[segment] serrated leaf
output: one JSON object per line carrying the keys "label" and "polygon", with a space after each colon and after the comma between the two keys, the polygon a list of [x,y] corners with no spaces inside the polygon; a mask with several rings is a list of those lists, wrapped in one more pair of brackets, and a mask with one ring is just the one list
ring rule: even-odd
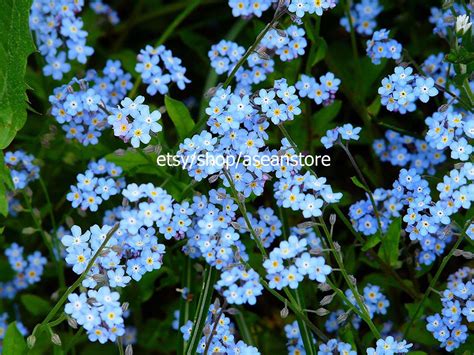
{"label": "serrated leaf", "polygon": [[0,12],[0,85],[0,149],[6,148],[11,142],[18,131],[24,125],[27,115],[25,74],[28,56],[33,52],[34,47],[29,27],[29,11],[31,7],[32,0],[4,0],[2,3],[2,8]]}
{"label": "serrated leaf", "polygon": [[187,107],[180,101],[173,99],[169,96],[165,96],[165,104],[168,114],[176,128],[179,137],[182,141],[190,133],[194,127],[194,122]]}
{"label": "serrated leaf", "polygon": [[23,337],[19,331],[15,322],[9,324],[7,328],[3,342],[3,350],[2,355],[20,355],[25,353],[26,349],[26,343]]}
{"label": "serrated leaf", "polygon": [[382,242],[381,247],[379,251],[379,256],[385,260],[390,266],[395,266],[397,262],[399,253],[399,244],[401,228],[401,218],[396,218],[390,225],[386,234],[381,241]]}
{"label": "serrated leaf", "polygon": [[22,294],[20,297],[21,302],[23,305],[32,315],[37,316],[43,315],[47,314],[47,313],[51,307],[49,302],[35,295],[29,294]]}

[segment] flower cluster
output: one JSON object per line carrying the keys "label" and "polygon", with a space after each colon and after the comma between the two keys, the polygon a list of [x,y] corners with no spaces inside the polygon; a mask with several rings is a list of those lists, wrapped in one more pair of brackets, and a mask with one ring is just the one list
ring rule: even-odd
{"label": "flower cluster", "polygon": [[[292,119],[301,112],[299,99],[294,86],[288,85],[285,79],[274,81],[274,87],[268,90],[262,89],[251,98],[247,95],[242,96],[231,93],[230,88],[217,90],[206,111],[209,116],[208,125],[216,137],[206,130],[186,140],[181,144],[178,154],[181,158],[190,160],[199,155],[207,154],[216,157],[224,157],[226,162],[230,156],[237,163],[227,167],[222,164],[188,164],[186,168],[190,176],[199,181],[213,174],[218,173],[213,181],[220,177],[227,188],[232,183],[237,191],[247,197],[252,194],[261,195],[265,184],[269,179],[271,172],[276,172],[277,178],[285,177],[292,180],[291,172],[295,171],[295,167],[284,154],[279,155],[277,151],[270,151],[265,145],[265,139],[269,138],[265,130],[269,125],[268,120],[276,124]],[[252,157],[245,162],[239,160],[242,156]],[[272,161],[273,157],[277,157],[277,162]]]}
{"label": "flower cluster", "polygon": [[[238,69],[235,75],[237,86],[236,91],[246,94],[250,93],[252,85],[260,83],[266,79],[267,75],[273,71],[274,62],[272,59],[264,60],[256,53],[252,53],[247,59],[245,64]],[[211,66],[215,70],[217,74],[221,74],[225,73],[230,74],[244,54],[246,49],[234,42],[222,40],[220,42],[212,46],[208,54]]]}
{"label": "flower cluster", "polygon": [[[446,79],[452,78],[455,74],[453,67],[449,63],[444,60],[445,54],[441,52],[436,54],[432,54],[423,62],[421,67],[424,73],[429,76],[433,78],[436,84],[442,87],[446,87],[447,85]],[[459,90],[452,85],[451,85],[449,90],[459,94]],[[445,93],[445,96],[450,94]]]}
{"label": "flower cluster", "polygon": [[409,343],[405,340],[398,341],[392,336],[388,336],[384,339],[378,339],[376,343],[376,348],[367,348],[367,355],[388,354],[397,354],[408,353],[413,344]]}
{"label": "flower cluster", "polygon": [[278,0],[228,0],[228,3],[232,10],[232,15],[235,17],[243,17],[248,18],[246,17],[254,16],[261,17],[263,12],[264,12],[270,8],[272,4]]}
{"label": "flower cluster", "polygon": [[[249,213],[246,214],[255,233],[260,239],[264,247],[267,248],[272,244],[276,237],[281,236],[282,232],[281,230],[282,224],[279,218],[275,214],[274,209],[261,207],[257,210],[258,218],[253,216]],[[240,226],[244,226],[247,224],[242,216],[237,221]],[[240,232],[249,232],[244,229]]]}
{"label": "flower cluster", "polygon": [[77,185],[71,185],[71,191],[66,195],[67,200],[71,202],[73,208],[79,207],[83,210],[89,209],[93,212],[97,211],[99,206],[102,202],[107,200],[112,196],[119,194],[121,190],[125,185],[125,179],[119,177],[122,173],[122,169],[114,163],[108,162],[103,158],[98,161],[89,163],[88,168],[85,172],[77,176]]}
{"label": "flower cluster", "polygon": [[434,80],[430,77],[426,78],[413,73],[413,69],[410,67],[405,67],[399,66],[395,68],[394,73],[383,79],[377,93],[381,94],[381,103],[390,111],[394,111],[403,114],[408,112],[412,112],[416,110],[416,101],[419,100],[424,103],[428,102],[430,98],[436,96],[438,93]]}
{"label": "flower cluster", "polygon": [[[226,316],[224,311],[215,303],[210,306],[206,320],[204,329],[208,328],[214,330],[214,326],[216,331],[209,334],[203,334],[196,351],[199,354],[204,353],[210,337],[212,335],[208,349],[209,353],[214,354],[246,354],[259,355],[260,353],[257,348],[246,344],[241,340],[237,342],[236,339],[236,332],[235,327],[231,320]],[[184,341],[188,341],[194,326],[193,321],[189,320],[180,328]]]}
{"label": "flower cluster", "polygon": [[235,224],[237,205],[231,197],[222,188],[218,190],[210,190],[209,197],[205,196],[194,196],[192,205],[187,209],[191,214],[186,232],[185,232],[188,242],[183,248],[184,253],[193,258],[203,257],[208,264],[219,269],[229,268],[234,265],[240,263],[241,259],[247,261],[248,257],[245,251],[245,246],[240,240],[240,236],[236,228],[240,230],[240,226]]}
{"label": "flower cluster", "polygon": [[34,159],[35,159],[33,155],[28,154],[21,150],[13,152],[10,151],[5,153],[5,165],[9,168],[15,191],[25,188],[30,182],[39,179],[39,167],[33,163]]}
{"label": "flower cluster", "polygon": [[367,49],[366,47],[367,54],[371,59],[372,63],[376,64],[380,64],[382,58],[386,58],[390,59],[399,60],[401,57],[402,45],[394,39],[389,39],[390,31],[385,29],[381,29],[373,33],[372,39],[367,41]]}
{"label": "flower cluster", "polygon": [[251,269],[247,270],[242,266],[236,266],[222,272],[220,279],[215,286],[216,289],[223,294],[229,304],[236,304],[238,305],[245,304],[256,305],[256,298],[262,294],[263,287],[260,283],[258,273]]}
{"label": "flower cluster", "polygon": [[288,10],[299,18],[301,18],[306,14],[315,14],[322,17],[323,12],[329,10],[333,8],[337,5],[337,0],[320,0],[316,1],[308,0],[290,0],[289,7],[288,5]]}
{"label": "flower cluster", "polygon": [[317,355],[326,355],[341,354],[356,355],[357,353],[354,349],[353,351],[351,344],[340,341],[336,339],[330,339],[327,343],[323,343],[319,345],[318,351]]}
{"label": "flower cluster", "polygon": [[[422,179],[415,169],[402,169],[399,178],[393,185],[393,190],[375,189],[374,198],[378,211],[380,224],[383,232],[387,229],[391,218],[401,217],[407,224],[405,230],[412,241],[419,241],[422,250],[418,258],[421,264],[430,265],[438,256],[443,254],[446,244],[450,242],[453,232],[450,216],[458,212],[461,208],[469,209],[474,196],[472,192],[474,175],[474,169],[472,163],[466,163],[462,168],[451,170],[449,175],[444,176],[443,181],[437,184],[437,189],[440,193],[438,202],[433,201],[430,195],[431,191],[426,180]],[[365,235],[376,234],[378,222],[374,213],[372,205],[368,199],[354,204],[350,207],[349,214],[355,229]]]}
{"label": "flower cluster", "polygon": [[345,124],[345,125],[331,129],[326,132],[326,135],[321,138],[321,142],[327,150],[333,147],[335,143],[340,145],[346,144],[351,140],[356,141],[360,139],[359,134],[361,131],[361,127],[354,127],[350,124]]}
{"label": "flower cluster", "polygon": [[388,162],[394,166],[405,167],[409,169],[415,169],[420,175],[426,172],[429,174],[434,174],[436,166],[445,161],[446,157],[443,153],[432,147],[424,140],[401,134],[391,130],[387,130],[385,134],[385,139],[375,139],[372,146],[376,155],[384,162]]}
{"label": "flower cluster", "polygon": [[43,69],[44,75],[51,76],[56,80],[61,80],[64,74],[70,71],[71,65],[66,62],[66,51],[69,60],[76,60],[80,63],[85,64],[88,57],[92,55],[94,51],[93,48],[86,45],[87,32],[82,29],[84,25],[82,19],[76,15],[83,10],[84,1],[79,1],[63,0],[55,2],[51,2],[47,0],[35,0],[31,9],[30,18],[30,28],[35,32],[37,45],[40,52],[45,59],[46,65]]}
{"label": "flower cluster", "polygon": [[123,314],[124,312],[119,300],[120,295],[106,286],[102,286],[97,290],[88,290],[79,294],[73,293],[68,296],[68,302],[65,306],[65,313],[71,316],[80,325],[86,330],[89,340],[93,342],[97,341],[103,344],[109,341],[114,342],[119,337],[125,334]]}
{"label": "flower cluster", "polygon": [[[387,313],[387,309],[390,303],[385,295],[381,291],[379,286],[369,284],[364,287],[363,294],[363,301],[370,316],[372,318],[377,314],[381,314],[383,315]],[[355,297],[352,291],[349,288],[345,293],[348,299],[354,306],[358,307]]]}
{"label": "flower cluster", "polygon": [[441,347],[450,352],[457,348],[466,341],[468,334],[468,326],[474,322],[474,286],[473,282],[474,274],[474,268],[464,267],[448,277],[447,287],[441,294],[442,309],[441,313],[437,313],[426,318],[426,329],[433,334],[433,337],[441,343]]}
{"label": "flower cluster", "polygon": [[91,9],[97,14],[99,14],[106,15],[109,21],[112,25],[117,25],[120,21],[120,20],[116,11],[111,8],[108,4],[106,4],[101,0],[93,0],[90,4]]}
{"label": "flower cluster", "polygon": [[[150,184],[137,185],[131,183],[122,192],[127,201],[127,207],[119,207],[107,213],[103,223],[118,224],[118,229],[105,246],[105,251],[100,254],[83,282],[84,287],[94,288],[102,279],[108,279],[110,287],[124,287],[132,279],[139,281],[145,273],[161,268],[165,248],[163,244],[159,244],[156,234],[156,228],[163,234],[169,231],[173,215],[172,198],[165,191]],[[83,234],[79,226],[76,226],[71,229],[72,234],[63,236],[61,241],[66,248],[66,262],[73,267],[73,271],[79,274],[85,270],[89,262],[103,243],[107,235],[112,229],[109,225],[105,224],[102,228],[96,224]]]}
{"label": "flower cluster", "polygon": [[334,101],[336,92],[338,91],[341,80],[335,77],[333,73],[329,72],[319,78],[319,84],[316,79],[305,74],[301,75],[300,80],[294,85],[298,90],[299,96],[303,98],[307,97],[313,100],[317,104],[326,106],[330,104]]}
{"label": "flower cluster", "polygon": [[280,30],[272,29],[267,32],[261,42],[260,46],[270,51],[274,51],[279,57],[281,61],[290,61],[302,55],[304,55],[307,44],[305,37],[305,30],[295,25],[290,25],[286,30]]}
{"label": "flower cluster", "polygon": [[42,275],[47,261],[45,257],[43,257],[39,251],[37,251],[29,255],[25,258],[23,254],[24,248],[13,242],[9,247],[5,249],[5,255],[7,256],[8,262],[15,274],[13,280],[6,282],[0,282],[0,299],[3,298],[13,299],[19,291],[27,288],[27,287],[40,281]]}
{"label": "flower cluster", "polygon": [[308,242],[307,238],[299,238],[292,234],[287,241],[280,242],[279,247],[275,247],[271,252],[268,259],[264,261],[263,265],[267,273],[266,277],[269,281],[269,287],[280,290],[285,287],[296,289],[306,276],[311,280],[315,280],[320,283],[325,283],[327,275],[331,273],[331,267],[326,264],[323,256],[312,256],[308,247]]}
{"label": "flower cluster", "polygon": [[380,14],[383,9],[378,0],[362,0],[361,2],[352,5],[350,11],[351,21],[346,17],[342,17],[340,21],[341,26],[345,28],[348,33],[351,29],[351,22],[353,27],[360,35],[371,35],[376,27],[377,26],[376,17]]}
{"label": "flower cluster", "polygon": [[466,4],[466,5],[455,2],[452,2],[449,7],[445,9],[441,9],[436,7],[431,7],[431,15],[429,18],[429,22],[434,25],[433,33],[446,38],[448,35],[448,29],[454,29],[456,21],[452,19],[454,13],[458,15],[467,15],[468,17],[472,14],[473,10],[472,4]]}
{"label": "flower cluster", "polygon": [[[274,183],[274,195],[277,205],[286,208],[290,208],[294,211],[301,211],[305,218],[318,217],[322,215],[322,208],[324,203],[330,204],[338,202],[342,197],[342,193],[335,193],[329,184],[326,184],[326,178],[322,177],[317,177],[309,172],[301,174],[301,167],[293,164],[288,166],[282,165],[277,173],[278,180]],[[287,155],[291,156],[296,153],[285,137],[282,141],[282,147]]]}
{"label": "flower cluster", "polygon": [[107,118],[108,123],[112,126],[115,136],[120,138],[125,142],[130,142],[134,148],[138,148],[141,143],[148,144],[151,140],[151,135],[161,131],[162,127],[158,122],[161,118],[161,114],[159,110],[151,111],[149,106],[144,103],[144,96],[138,96],[133,100],[128,97],[122,100],[120,105],[115,108],[111,109],[111,113]]}
{"label": "flower cluster", "polygon": [[146,90],[148,94],[154,96],[158,92],[162,95],[168,93],[170,83],[175,83],[181,91],[183,90],[190,81],[185,75],[187,69],[181,65],[182,62],[180,58],[174,57],[172,52],[162,45],[155,48],[149,45],[144,48],[137,57],[138,62],[136,65],[135,69],[141,76],[144,83],[148,85]]}
{"label": "flower cluster", "polygon": [[68,84],[59,87],[54,90],[54,95],[49,96],[49,100],[52,105],[51,113],[66,133],[67,138],[74,139],[86,146],[90,144],[93,145],[97,144],[102,131],[108,126],[107,119],[106,107],[116,105],[124,97],[126,93],[131,87],[131,75],[123,71],[120,61],[108,60],[103,70],[104,77],[100,77],[95,70],[88,70],[84,79],[73,78]]}
{"label": "flower cluster", "polygon": [[[151,184],[136,185],[131,184],[121,191],[127,202],[122,206],[106,213],[103,228],[95,225],[84,233],[79,226],[73,226],[70,235],[64,235],[61,240],[66,249],[66,262],[71,265],[74,272],[78,274],[85,272],[92,259],[97,255],[96,259],[82,283],[82,286],[89,289],[88,296],[93,299],[102,295],[105,302],[112,302],[109,307],[98,297],[96,303],[87,302],[87,294],[70,296],[70,303],[66,313],[71,314],[87,331],[91,341],[97,340],[101,342],[114,341],[117,336],[124,334],[123,320],[118,302],[118,293],[110,291],[104,284],[113,288],[126,286],[131,280],[139,281],[145,273],[161,268],[163,258],[165,251],[165,245],[158,243],[155,227],[168,238],[175,237],[184,231],[173,230],[172,225],[179,226],[183,229],[190,223],[182,222],[183,214],[188,209],[177,204],[173,207],[173,200],[163,189],[155,187]],[[78,301],[81,308],[86,303],[92,307],[84,308],[87,313],[73,313],[73,309]],[[109,226],[115,224],[114,228]]]}
{"label": "flower cluster", "polygon": [[471,143],[474,136],[474,114],[455,109],[452,105],[445,110],[436,112],[431,116],[424,120],[428,128],[426,135],[426,140],[433,149],[443,150],[449,147],[451,158],[463,161],[469,160],[474,148]]}

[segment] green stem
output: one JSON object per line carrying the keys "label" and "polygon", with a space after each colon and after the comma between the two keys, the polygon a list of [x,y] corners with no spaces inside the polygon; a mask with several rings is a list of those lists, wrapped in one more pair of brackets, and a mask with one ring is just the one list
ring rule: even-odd
{"label": "green stem", "polygon": [[256,345],[254,340],[249,329],[244,316],[243,317],[242,309],[239,309],[239,312],[234,317],[236,321],[239,331],[240,334],[244,342],[249,345],[254,346]]}
{"label": "green stem", "polygon": [[185,353],[188,355],[192,355],[196,354],[196,350],[202,337],[202,334],[209,309],[213,292],[214,282],[216,274],[216,270],[214,268],[207,264],[204,273],[204,278],[202,287],[194,319],[192,331],[187,346]]}
{"label": "green stem", "polygon": [[406,337],[417,318],[419,313],[421,310],[429,295],[434,288],[442,272],[455,251],[459,246],[463,240],[466,232],[465,229],[462,234],[458,239],[448,254],[443,258],[442,262],[435,275],[431,281],[419,304],[418,305],[404,332],[404,338]]}
{"label": "green stem", "polygon": [[266,25],[264,29],[260,32],[255,41],[248,49],[242,58],[241,58],[233,69],[223,85],[224,88],[227,88],[236,74],[238,70],[244,63],[247,59],[256,49],[258,45],[264,37],[267,32],[273,27],[282,16],[286,12],[282,11],[277,14],[276,13],[271,22]]}
{"label": "green stem", "polygon": [[262,256],[266,257],[267,253],[263,245],[260,237],[256,233],[252,226],[248,216],[246,207],[245,202],[240,200],[238,193],[233,182],[232,178],[229,173],[225,168],[223,171],[226,178],[229,183],[234,199],[238,205],[240,211],[246,223],[246,226],[253,238],[256,244],[262,255]]}
{"label": "green stem", "polygon": [[352,155],[349,150],[348,147],[341,143],[340,145],[348,157],[358,176],[361,181],[360,181],[364,186],[365,190],[369,196],[370,201],[372,205],[377,222],[378,230],[379,237],[382,238],[383,232],[380,218],[380,214],[377,207],[373,194],[366,180]]}
{"label": "green stem", "polygon": [[[312,354],[316,354],[315,343],[312,335],[307,324],[301,318],[297,319],[298,325],[305,349],[308,355]],[[296,303],[300,309],[305,309],[304,298],[301,294],[301,290],[298,288],[295,292]]]}
{"label": "green stem", "polygon": [[[247,211],[245,205],[245,201],[240,201],[237,191],[230,175],[227,170],[224,169],[224,173],[229,183],[234,199],[237,203],[240,211],[245,221],[247,229],[249,230],[259,249],[263,257],[267,257],[267,253],[263,245],[259,236],[255,232],[247,215]],[[302,309],[292,295],[288,288],[284,288],[284,292],[290,300],[289,304],[294,311],[298,319],[298,321],[306,324],[321,338],[326,336],[316,327],[312,324],[303,312]],[[307,353],[312,354],[313,352],[312,346],[312,342],[308,342],[309,349],[305,347]],[[266,282],[260,275],[260,281],[268,291],[272,289],[267,285],[265,286]],[[255,268],[252,268],[248,263],[244,263],[247,267],[255,270]],[[282,296],[276,292],[278,298],[281,300]],[[275,297],[275,292],[272,292],[271,292]],[[285,301],[284,297],[282,301]]]}
{"label": "green stem", "polygon": [[[179,327],[183,326],[189,320],[190,310],[190,303],[188,299],[181,297],[180,304],[181,302],[180,308],[180,312]],[[183,286],[189,291],[191,287],[191,262],[190,258],[186,257],[184,270],[183,274],[185,274],[183,278],[184,282]],[[182,337],[179,337],[178,353],[182,355],[185,348],[187,346]]]}
{"label": "green stem", "polygon": [[327,240],[329,243],[330,248],[336,262],[344,279],[351,290],[355,298],[357,305],[358,305],[362,315],[364,315],[360,317],[367,323],[373,334],[378,340],[381,336],[378,330],[372,321],[370,316],[364,303],[356,287],[349,277],[349,276],[344,266],[344,261],[343,263],[342,257],[339,251],[337,251],[331,234],[328,229],[326,223],[322,217],[318,217]]}
{"label": "green stem", "polygon": [[[393,270],[391,266],[386,263],[383,259],[381,259],[375,251],[370,248],[368,251],[370,255],[380,266],[385,272],[390,274],[397,282],[404,291],[410,296],[414,299],[420,298],[416,291],[410,288],[400,276]],[[360,243],[365,243],[364,238],[355,230],[350,222],[336,204],[330,207],[332,207],[338,216],[339,220],[340,218],[346,227],[347,227]]]}

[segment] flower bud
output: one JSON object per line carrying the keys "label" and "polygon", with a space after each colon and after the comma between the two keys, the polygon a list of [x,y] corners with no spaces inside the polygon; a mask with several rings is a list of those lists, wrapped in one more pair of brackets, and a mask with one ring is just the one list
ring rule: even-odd
{"label": "flower bud", "polygon": [[53,333],[51,337],[51,342],[56,345],[61,346],[62,344],[61,340],[58,334],[57,333]]}
{"label": "flower bud", "polygon": [[330,295],[328,295],[324,297],[323,298],[320,303],[321,306],[325,306],[331,303],[335,295],[335,293],[334,293]]}
{"label": "flower bud", "polygon": [[33,335],[31,335],[27,337],[27,345],[29,349],[33,348],[36,342],[36,337]]}
{"label": "flower bud", "polygon": [[128,344],[126,347],[125,351],[125,355],[133,355],[133,349],[132,344]]}
{"label": "flower bud", "polygon": [[286,304],[285,304],[284,308],[280,311],[280,314],[281,318],[286,319],[289,314],[289,310]]}
{"label": "flower bud", "polygon": [[322,292],[326,292],[330,290],[331,290],[331,288],[329,284],[325,283],[321,283],[318,285],[318,289],[322,291]]}
{"label": "flower bud", "polygon": [[74,318],[68,317],[67,320],[68,325],[72,328],[75,329],[79,328],[78,327],[78,324],[76,320]]}
{"label": "flower bud", "polygon": [[327,309],[323,308],[319,308],[314,312],[319,316],[325,316],[330,313]]}

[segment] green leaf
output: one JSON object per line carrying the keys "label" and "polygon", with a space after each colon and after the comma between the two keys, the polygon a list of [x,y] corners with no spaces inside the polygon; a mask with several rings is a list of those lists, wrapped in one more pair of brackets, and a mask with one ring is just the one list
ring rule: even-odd
{"label": "green leaf", "polygon": [[8,327],[6,331],[4,340],[3,341],[3,350],[2,355],[20,355],[26,352],[26,343],[23,337],[19,331],[17,327],[16,322],[12,322]]}
{"label": "green leaf", "polygon": [[369,106],[367,109],[368,114],[372,117],[376,117],[378,114],[380,110],[381,106],[381,96],[377,95],[377,96]]}
{"label": "green leaf", "polygon": [[339,113],[343,103],[339,100],[335,100],[332,104],[323,108],[317,112],[313,115],[312,120],[316,126],[317,132],[323,134],[328,130],[331,122]]}
{"label": "green leaf", "polygon": [[29,294],[23,294],[20,298],[21,302],[24,306],[32,315],[37,316],[43,315],[47,314],[47,313],[51,307],[49,302],[35,295]]}
{"label": "green leaf", "polygon": [[356,176],[353,176],[351,179],[351,180],[354,184],[355,185],[360,188],[367,192],[367,193],[371,193],[370,192],[359,180]]}
{"label": "green leaf", "polygon": [[362,248],[362,251],[366,251],[374,247],[379,244],[381,240],[379,235],[377,234],[370,236],[365,243]]}
{"label": "green leaf", "polygon": [[468,64],[474,61],[474,53],[470,52],[464,47],[458,47],[460,48],[455,48],[451,49],[450,53],[445,56],[446,61],[456,64]]}
{"label": "green leaf", "polygon": [[317,49],[311,52],[311,54],[308,60],[311,65],[311,68],[315,66],[316,64],[325,58],[327,51],[328,47],[326,41],[322,38],[320,37],[315,41],[314,46],[317,46]]}
{"label": "green leaf", "polygon": [[399,253],[399,245],[401,226],[401,218],[396,218],[390,225],[386,234],[382,239],[382,243],[381,247],[379,251],[379,256],[392,266],[395,266],[397,262]]}
{"label": "green leaf", "polygon": [[168,96],[165,96],[165,105],[169,116],[173,122],[176,128],[179,137],[182,141],[191,132],[194,127],[194,122],[186,106],[182,102],[173,99]]}
{"label": "green leaf", "polygon": [[19,129],[24,125],[27,116],[26,105],[26,93],[25,74],[28,55],[33,52],[34,47],[29,27],[29,12],[32,0],[4,0],[2,3],[2,9],[0,12],[0,84],[0,149],[6,148],[12,141]]}

